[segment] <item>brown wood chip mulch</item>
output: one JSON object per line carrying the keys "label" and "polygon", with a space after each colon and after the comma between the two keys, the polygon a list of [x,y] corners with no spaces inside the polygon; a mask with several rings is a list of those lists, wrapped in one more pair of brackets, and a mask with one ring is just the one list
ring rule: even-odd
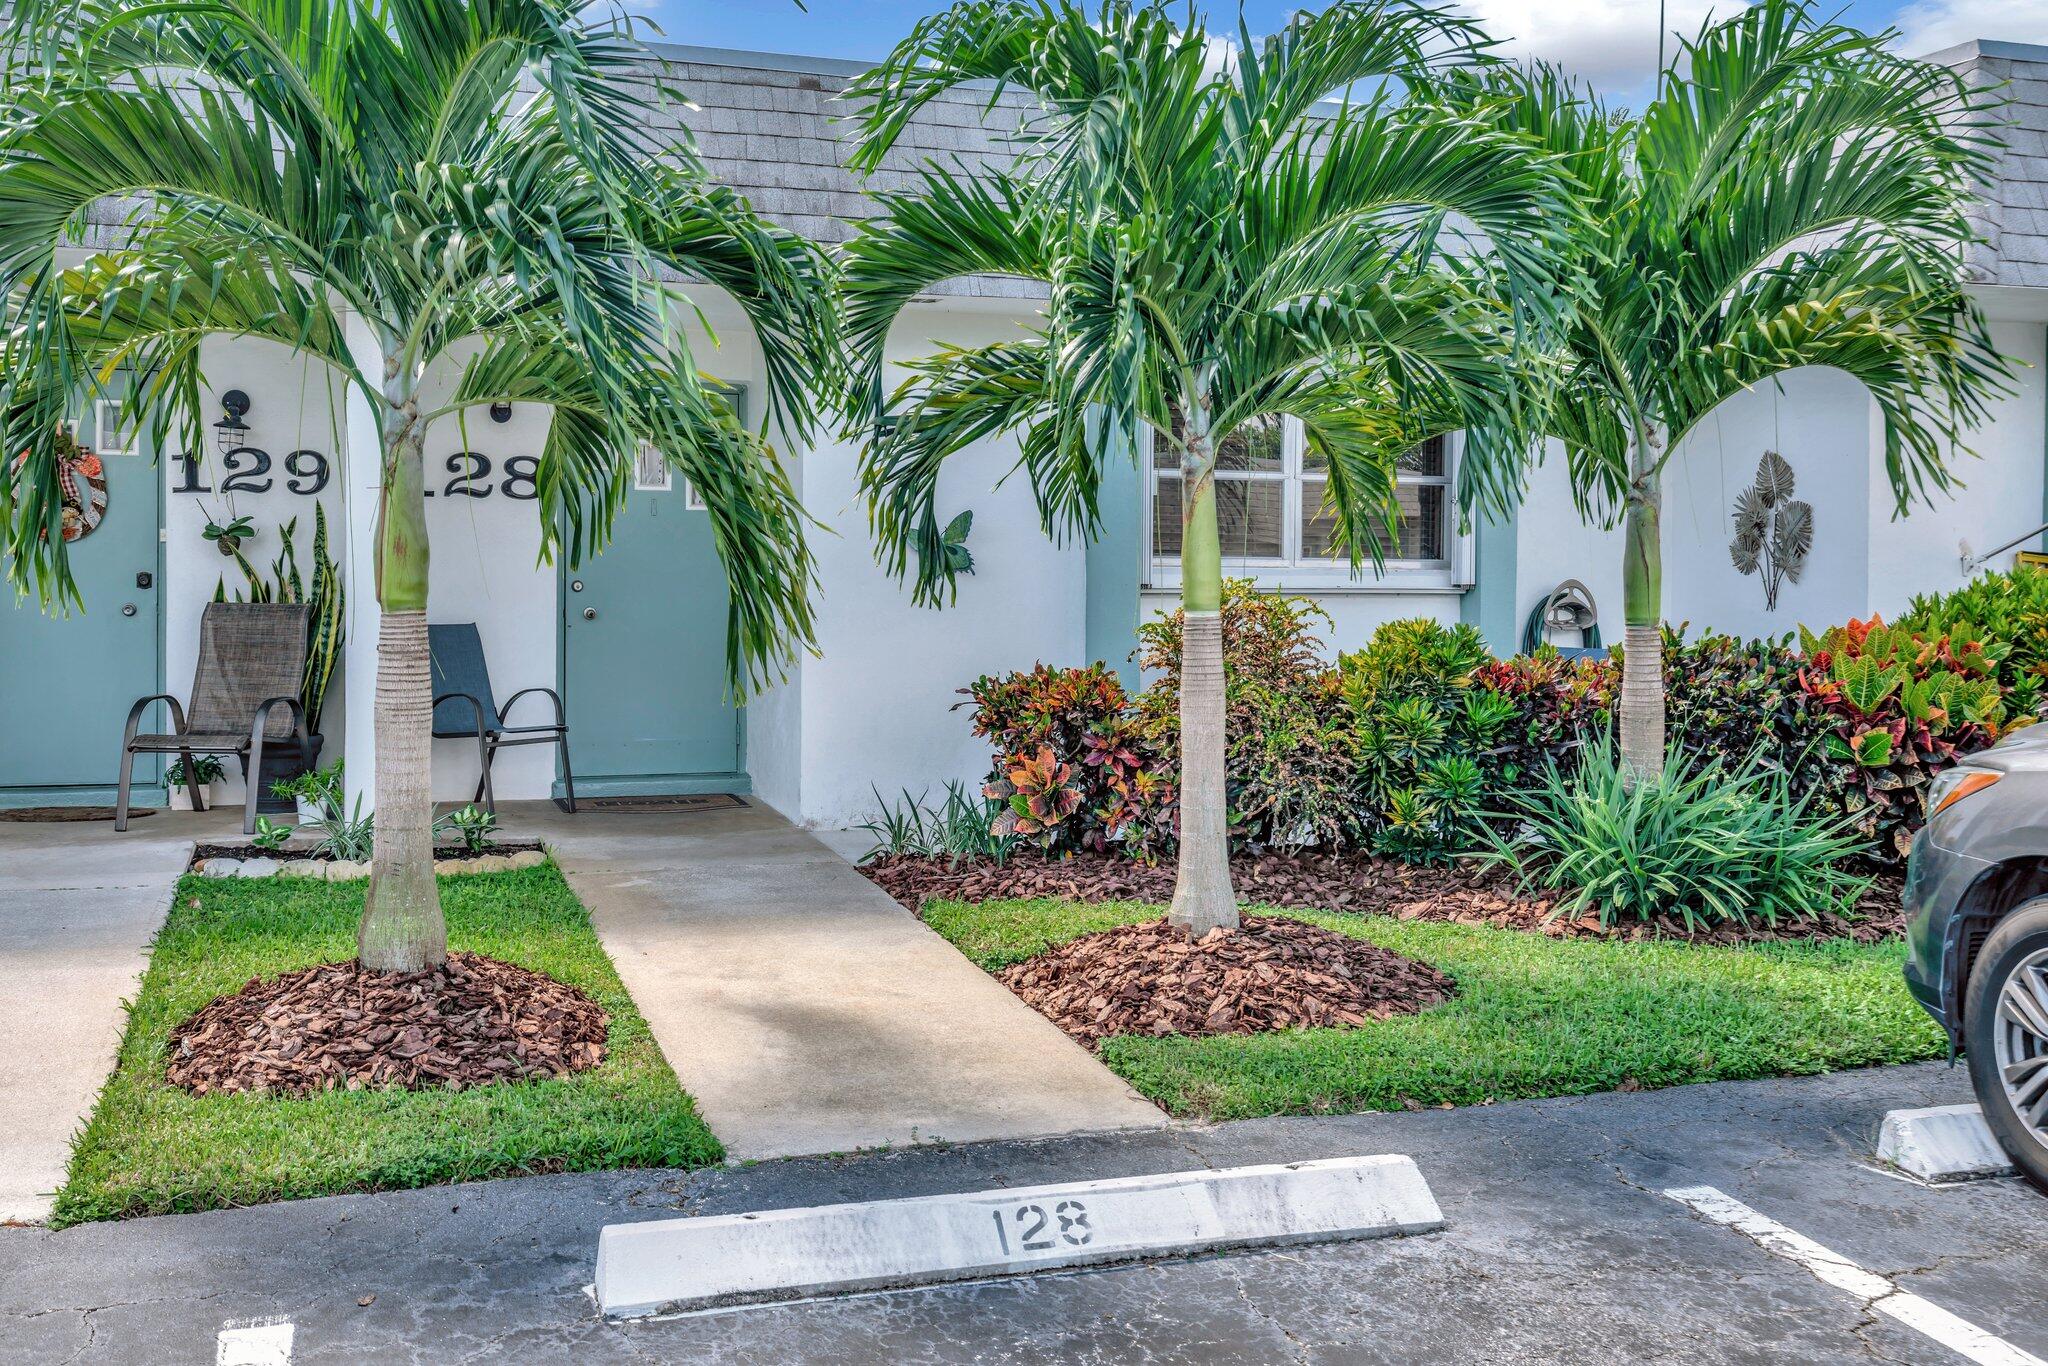
{"label": "brown wood chip mulch", "polygon": [[1000,971],[997,977],[1023,1000],[1085,1045],[1113,1035],[1141,1034],[1190,1036],[1253,1033],[1297,1027],[1345,1027],[1417,1012],[1449,999],[1454,981],[1435,968],[1361,940],[1286,917],[1247,915],[1236,933],[1215,930],[1195,941],[1160,919],[1081,936]]}
{"label": "brown wood chip mulch", "polygon": [[561,1077],[598,1065],[606,1057],[607,1013],[584,993],[544,975],[480,955],[455,951],[441,968],[407,974],[368,972],[353,961],[321,965],[246,984],[240,992],[218,998],[173,1029],[167,1080],[197,1094],[247,1092],[299,1095],[330,1089],[461,1089],[505,1080]]}
{"label": "brown wood chip mulch", "polygon": [[[1724,945],[1763,941],[1848,938],[1867,943],[1903,933],[1899,878],[1882,875],[1861,903],[1857,918],[1829,912],[1797,923],[1718,926],[1695,933],[1674,916],[1604,927],[1591,915],[1570,919],[1551,915],[1555,897],[1521,895],[1512,876],[1468,865],[1421,867],[1361,854],[1262,855],[1233,858],[1232,877],[1241,902],[1291,909],[1322,909],[1509,928],[1562,937],[1681,940]],[[984,860],[954,865],[944,857],[892,855],[863,866],[862,871],[909,909],[916,910],[928,899],[962,900],[1056,898],[1084,902],[1129,901],[1164,903],[1171,899],[1175,871],[1171,861],[1152,866],[1119,855],[1083,854],[1056,860],[1026,852],[999,866]]]}

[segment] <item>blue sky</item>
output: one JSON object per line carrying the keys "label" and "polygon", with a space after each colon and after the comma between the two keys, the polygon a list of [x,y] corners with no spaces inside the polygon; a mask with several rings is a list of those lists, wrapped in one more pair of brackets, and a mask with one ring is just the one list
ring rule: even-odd
{"label": "blue sky", "polygon": [[[630,11],[655,18],[671,42],[822,55],[862,60],[881,56],[920,16],[945,7],[941,0],[810,0],[804,9],[791,0],[622,0]],[[1462,5],[1517,54],[1539,56],[1572,67],[1615,99],[1640,100],[1655,63],[1657,0],[1461,0]],[[1840,8],[1848,22],[1873,30],[1894,24],[1906,32],[1901,45],[1914,53],[1929,51],[1974,37],[2048,43],[2048,0],[1850,0]],[[1728,11],[1732,0],[1666,0],[1669,27],[1691,32],[1711,10]],[[1246,0],[1244,11],[1254,32],[1268,32],[1304,1]],[[1235,8],[1205,2],[1213,23],[1234,24]]]}

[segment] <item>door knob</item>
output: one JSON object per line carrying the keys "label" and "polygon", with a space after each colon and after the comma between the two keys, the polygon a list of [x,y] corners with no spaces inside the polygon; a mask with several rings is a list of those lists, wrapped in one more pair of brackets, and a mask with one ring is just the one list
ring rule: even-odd
{"label": "door knob", "polygon": [[122,605],[121,614],[125,617],[133,617],[137,615],[137,609],[136,605],[132,603]]}
{"label": "door knob", "polygon": [[147,590],[153,588],[153,573],[149,571],[141,571],[135,575],[135,584],[138,589]]}
{"label": "door knob", "polygon": [[571,580],[570,587],[571,591],[580,593],[585,590],[583,581],[579,579]]}
{"label": "door knob", "polygon": [[594,620],[598,615],[597,610],[593,607],[586,607],[583,611],[582,615],[587,620]]}

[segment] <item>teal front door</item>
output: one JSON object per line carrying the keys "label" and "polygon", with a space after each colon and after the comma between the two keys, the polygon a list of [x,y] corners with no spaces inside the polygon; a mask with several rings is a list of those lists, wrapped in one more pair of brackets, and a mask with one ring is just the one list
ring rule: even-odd
{"label": "teal front door", "polygon": [[706,512],[696,507],[680,476],[667,488],[645,487],[661,478],[650,467],[627,498],[604,553],[563,575],[563,692],[570,725],[569,750],[579,795],[639,795],[744,790],[741,715],[727,694],[725,667],[728,593]]}
{"label": "teal front door", "polygon": [[[103,471],[104,509],[97,526],[70,544],[70,564],[84,604],[67,615],[47,615],[34,599],[20,599],[9,590],[0,604],[0,805],[100,804],[108,801],[117,776],[123,723],[134,701],[160,691],[159,556],[161,478],[135,438],[133,454],[116,454],[122,439],[99,440],[90,416],[80,424],[80,441],[93,449]],[[162,759],[153,756],[137,763],[133,780],[139,789],[160,780]],[[91,479],[74,477],[82,501],[95,497]],[[154,729],[161,716],[145,718]]]}

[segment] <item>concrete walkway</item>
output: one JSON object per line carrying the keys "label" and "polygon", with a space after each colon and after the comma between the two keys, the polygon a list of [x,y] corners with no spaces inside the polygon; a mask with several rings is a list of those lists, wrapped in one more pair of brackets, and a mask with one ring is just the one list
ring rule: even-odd
{"label": "concrete walkway", "polygon": [[65,1173],[71,1136],[84,1121],[111,1069],[131,997],[194,839],[239,829],[239,809],[229,814],[162,813],[133,821],[127,834],[115,834],[110,822],[0,823],[0,1056],[0,1220],[42,1220]]}
{"label": "concrete walkway", "polygon": [[671,1064],[734,1159],[757,1159],[933,1142],[962,1142],[1165,1125],[1162,1113],[814,838],[763,807],[674,814],[561,813],[542,803],[503,803],[507,835],[543,837],[551,846]]}

